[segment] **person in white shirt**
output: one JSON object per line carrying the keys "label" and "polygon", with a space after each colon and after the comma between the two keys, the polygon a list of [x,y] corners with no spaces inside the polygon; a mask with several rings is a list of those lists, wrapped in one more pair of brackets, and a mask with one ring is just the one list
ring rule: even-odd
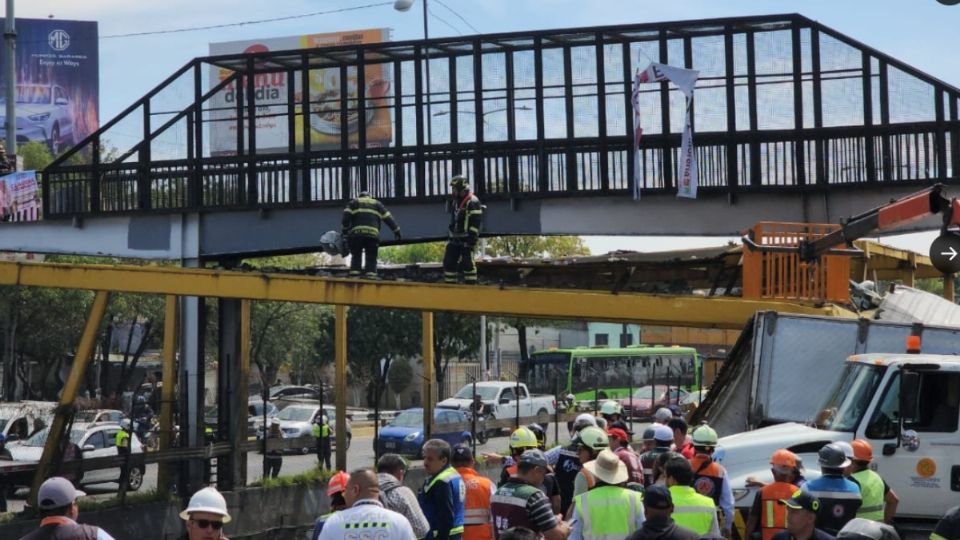
{"label": "person in white shirt", "polygon": [[331,515],[324,525],[318,540],[354,540],[358,538],[376,538],[380,540],[416,540],[412,527],[406,517],[383,507],[379,500],[379,484],[377,474],[367,468],[351,472],[344,495],[348,508]]}

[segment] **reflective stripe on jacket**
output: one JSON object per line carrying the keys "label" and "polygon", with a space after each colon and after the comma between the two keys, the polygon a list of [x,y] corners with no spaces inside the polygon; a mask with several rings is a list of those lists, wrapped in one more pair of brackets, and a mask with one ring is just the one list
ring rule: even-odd
{"label": "reflective stripe on jacket", "polygon": [[492,481],[480,475],[474,470],[468,467],[456,468],[461,476],[466,487],[466,496],[464,506],[464,527],[463,540],[491,540],[493,536],[491,521],[491,499],[495,490]]}
{"label": "reflective stripe on jacket", "polygon": [[774,482],[765,486],[761,491],[761,510],[760,521],[763,540],[771,540],[775,534],[786,529],[787,523],[786,507],[778,502],[782,499],[790,499],[798,489],[794,484],[783,482]]}
{"label": "reflective stripe on jacket", "polygon": [[689,529],[702,536],[710,534],[719,535],[719,527],[717,519],[716,506],[712,499],[698,493],[691,487],[675,485],[669,488],[674,504],[674,512],[672,517],[679,526]]}
{"label": "reflective stripe on jacket", "polygon": [[883,479],[874,471],[867,469],[850,475],[859,484],[862,502],[862,505],[857,512],[856,517],[862,518],[875,521],[883,521],[884,517],[885,501],[885,487]]}
{"label": "reflective stripe on jacket", "polygon": [[634,491],[615,486],[602,486],[576,497],[574,501],[574,520],[580,520],[583,540],[622,540],[634,532],[642,521],[642,496]]}

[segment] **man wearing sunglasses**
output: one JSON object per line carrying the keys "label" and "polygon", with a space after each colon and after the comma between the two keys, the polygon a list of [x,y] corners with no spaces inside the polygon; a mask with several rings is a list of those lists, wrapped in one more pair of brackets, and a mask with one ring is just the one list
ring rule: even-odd
{"label": "man wearing sunglasses", "polygon": [[207,487],[196,492],[191,498],[187,508],[179,516],[185,520],[188,540],[228,540],[223,534],[223,526],[231,520],[224,497],[214,487]]}

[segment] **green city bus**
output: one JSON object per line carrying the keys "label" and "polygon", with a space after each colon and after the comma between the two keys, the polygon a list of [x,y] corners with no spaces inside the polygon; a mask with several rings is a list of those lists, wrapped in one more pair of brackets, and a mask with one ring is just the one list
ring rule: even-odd
{"label": "green city bus", "polygon": [[701,360],[693,347],[636,345],[620,348],[592,347],[580,347],[569,349],[551,349],[532,353],[529,362],[521,368],[522,378],[531,393],[573,395],[577,401],[600,399],[621,399],[629,397],[630,392],[646,386],[663,387],[669,392],[670,388],[692,391],[698,390],[701,383]]}

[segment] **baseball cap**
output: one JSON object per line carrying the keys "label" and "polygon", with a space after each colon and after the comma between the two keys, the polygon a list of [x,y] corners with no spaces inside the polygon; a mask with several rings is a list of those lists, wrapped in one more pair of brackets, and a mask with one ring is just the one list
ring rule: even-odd
{"label": "baseball cap", "polygon": [[68,480],[62,477],[52,477],[43,482],[38,491],[37,499],[40,510],[46,510],[64,507],[73,503],[78,497],[85,496],[86,493],[75,489],[72,483]]}
{"label": "baseball cap", "polygon": [[654,436],[654,440],[667,442],[668,441],[673,441],[674,437],[672,429],[665,425],[660,425],[655,428]]}
{"label": "baseball cap", "polygon": [[545,453],[538,449],[528,449],[519,458],[519,464],[526,464],[548,468],[548,463]]}
{"label": "baseball cap", "polygon": [[654,419],[659,423],[665,423],[673,418],[673,414],[671,410],[665,407],[661,407],[656,411],[654,415]]}
{"label": "baseball cap", "polygon": [[670,509],[673,505],[671,493],[666,486],[656,484],[649,487],[644,491],[643,498],[643,503],[645,507],[656,509],[665,510]]}
{"label": "baseball cap", "polygon": [[820,503],[819,499],[806,491],[800,490],[793,494],[792,499],[782,499],[778,502],[784,505],[791,509],[802,509],[816,513],[820,507]]}
{"label": "baseball cap", "polygon": [[626,432],[622,429],[618,428],[609,428],[608,431],[608,435],[612,437],[616,437],[622,441],[630,442],[630,439]]}

